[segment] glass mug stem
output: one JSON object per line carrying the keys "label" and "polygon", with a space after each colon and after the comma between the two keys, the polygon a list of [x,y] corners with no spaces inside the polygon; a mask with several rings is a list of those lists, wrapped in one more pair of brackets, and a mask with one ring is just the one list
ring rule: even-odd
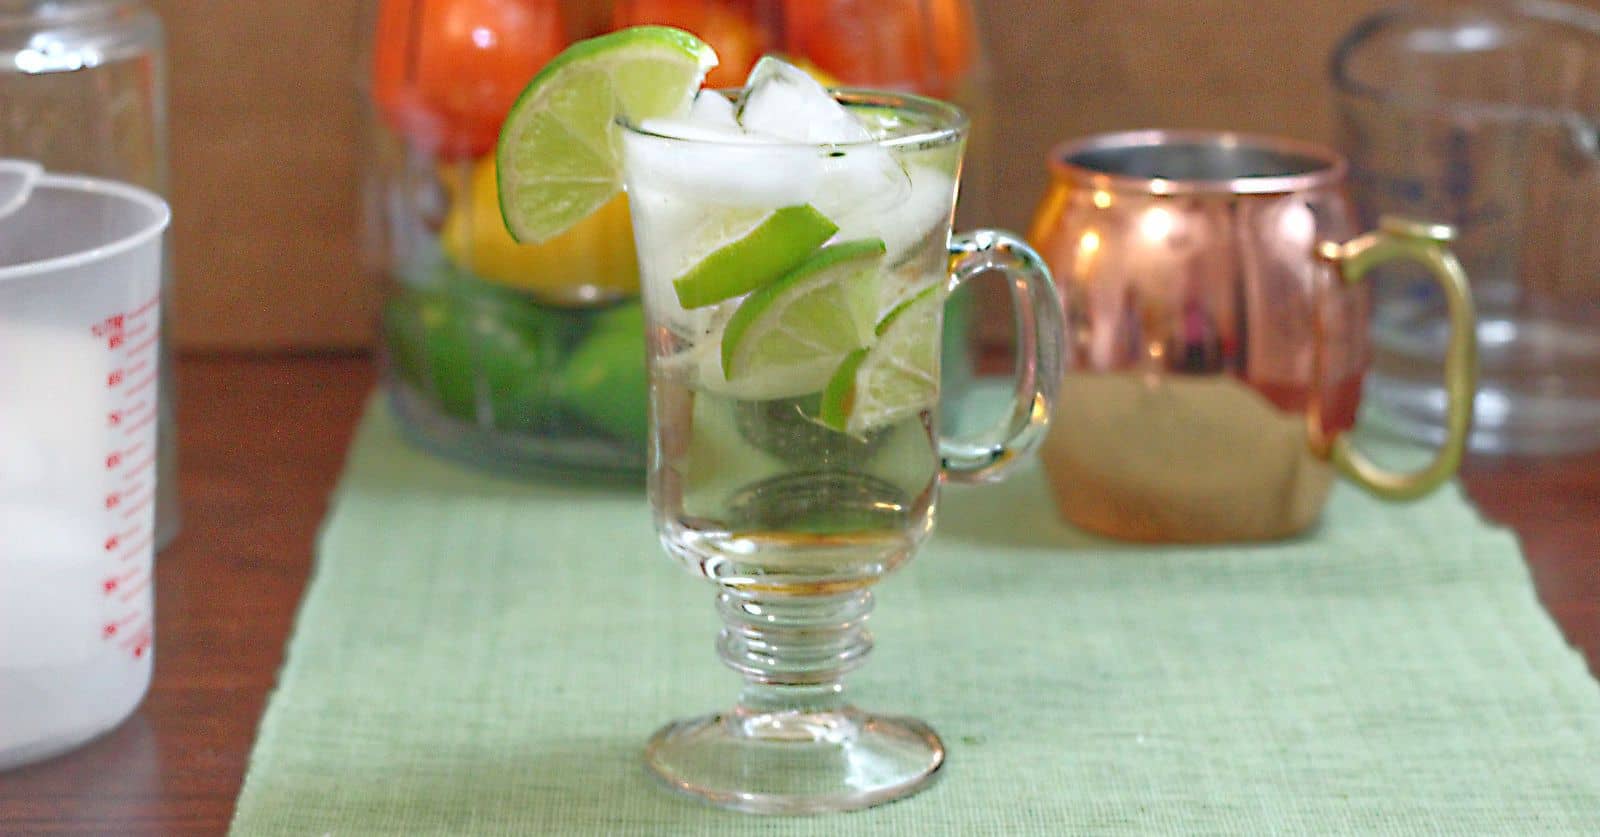
{"label": "glass mug stem", "polygon": [[874,603],[870,593],[864,590],[832,596],[769,599],[746,591],[729,591],[720,593],[717,606],[724,623],[717,646],[722,661],[747,679],[738,702],[727,722],[732,733],[746,737],[785,740],[846,740],[856,737],[860,714],[845,702],[842,675],[862,665],[873,644],[865,623]]}

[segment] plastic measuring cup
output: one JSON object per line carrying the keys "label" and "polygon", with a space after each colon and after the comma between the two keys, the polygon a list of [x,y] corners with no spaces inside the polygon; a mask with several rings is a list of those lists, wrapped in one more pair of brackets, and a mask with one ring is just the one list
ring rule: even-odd
{"label": "plastic measuring cup", "polygon": [[112,728],[135,709],[149,685],[153,646],[152,577],[162,237],[171,216],[165,202],[147,191],[107,180],[45,174],[37,178],[25,203],[0,220],[0,769],[63,752]]}

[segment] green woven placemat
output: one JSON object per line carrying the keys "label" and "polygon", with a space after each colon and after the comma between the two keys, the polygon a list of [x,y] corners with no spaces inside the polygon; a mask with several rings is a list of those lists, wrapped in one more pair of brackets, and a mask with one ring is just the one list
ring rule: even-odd
{"label": "green woven placemat", "polygon": [[1393,833],[1600,833],[1600,689],[1537,603],[1512,536],[1482,524],[1453,488],[1411,506],[1386,506],[1341,485],[1316,534],[1281,545],[1182,550],[1126,547],[1080,536],[1055,520],[1037,470],[997,487],[946,490],[937,535],[916,561],[879,587],[874,658],[849,683],[859,705],[930,720],[951,750],[942,780],[917,797],[866,812],[800,820],[756,818],[703,807],[662,791],[641,767],[641,743],[660,723],[731,703],[738,681],[714,657],[713,589],[670,563],[655,541],[642,491],[503,482],[426,457],[403,444],[387,411],[375,405],[362,425],[320,544],[316,569],[256,744],[233,826],[238,834],[746,834]]}

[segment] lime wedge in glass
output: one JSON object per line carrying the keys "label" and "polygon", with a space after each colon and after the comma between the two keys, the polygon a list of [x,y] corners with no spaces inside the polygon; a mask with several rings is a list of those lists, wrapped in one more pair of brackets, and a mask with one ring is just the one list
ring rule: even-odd
{"label": "lime wedge in glass", "polygon": [[679,302],[686,310],[701,307],[739,296],[771,283],[802,262],[838,230],[836,225],[809,205],[783,207],[771,212],[734,210],[710,213],[684,244],[687,252],[709,253],[672,280]]}
{"label": "lime wedge in glass", "polygon": [[819,250],[783,277],[751,293],[739,305],[725,327],[720,344],[722,373],[734,391],[756,382],[767,397],[791,397],[820,391],[842,358],[870,341],[877,294],[876,281],[886,247],[880,240],[861,240],[830,245]]}
{"label": "lime wedge in glass", "polygon": [[938,396],[938,352],[943,291],[939,285],[933,285],[906,300],[887,315],[876,328],[876,342],[869,348],[858,349],[845,357],[826,384],[819,410],[819,421],[838,430],[858,436],[932,407]]}
{"label": "lime wedge in glass", "polygon": [[718,63],[714,50],[693,35],[670,27],[641,25],[575,43],[550,61],[528,84],[503,122],[496,152],[501,213],[511,235],[522,243],[540,243],[562,233],[605,204],[622,188],[618,115],[631,120],[685,115],[707,71]]}

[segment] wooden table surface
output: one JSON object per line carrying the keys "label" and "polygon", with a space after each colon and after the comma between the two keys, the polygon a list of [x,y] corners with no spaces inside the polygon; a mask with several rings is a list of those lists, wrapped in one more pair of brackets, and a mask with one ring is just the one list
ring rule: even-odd
{"label": "wooden table surface", "polygon": [[[226,831],[261,711],[274,679],[311,562],[313,540],[365,398],[375,382],[370,359],[358,356],[306,357],[188,357],[179,362],[179,417],[184,524],[178,540],[157,559],[157,649],[155,683],[141,708],[123,725],[94,743],[54,760],[0,775],[0,835],[45,833],[214,834]],[[1600,453],[1562,460],[1474,460],[1463,475],[1471,495],[1488,517],[1517,530],[1542,600],[1571,642],[1585,653],[1592,671],[1600,671]]]}

